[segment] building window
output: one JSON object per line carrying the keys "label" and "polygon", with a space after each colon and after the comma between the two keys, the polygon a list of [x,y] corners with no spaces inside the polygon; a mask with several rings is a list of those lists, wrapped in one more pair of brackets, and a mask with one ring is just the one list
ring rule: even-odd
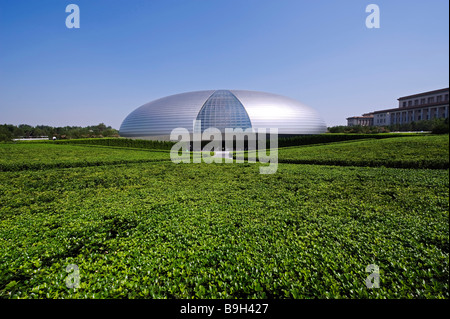
{"label": "building window", "polygon": [[406,105],[406,102],[407,101],[403,102],[403,107],[406,107],[407,103]]}
{"label": "building window", "polygon": [[440,95],[436,97],[437,101],[437,102],[441,102],[442,100],[442,96]]}
{"label": "building window", "polygon": [[425,104],[426,99],[424,98],[422,98],[420,102],[420,104]]}
{"label": "building window", "polygon": [[428,99],[428,103],[434,103],[434,97],[429,97]]}
{"label": "building window", "polygon": [[412,100],[411,100],[409,101],[408,102],[408,106],[412,106]]}
{"label": "building window", "polygon": [[417,105],[419,105],[419,101],[417,98],[414,102],[415,107]]}
{"label": "building window", "polygon": [[446,101],[448,101],[449,97],[449,94],[445,94],[444,99]]}

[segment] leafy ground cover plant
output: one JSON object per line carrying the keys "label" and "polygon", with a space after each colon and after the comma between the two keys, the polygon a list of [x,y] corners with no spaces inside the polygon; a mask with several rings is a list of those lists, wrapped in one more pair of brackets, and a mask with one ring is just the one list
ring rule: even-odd
{"label": "leafy ground cover plant", "polygon": [[310,146],[303,146],[280,148],[278,152],[278,161],[282,163],[305,164],[317,164],[347,166],[356,166],[410,168],[422,168],[445,169],[449,167],[449,135],[429,135],[427,136],[417,136],[397,137],[386,139],[351,141]]}
{"label": "leafy ground cover plant", "polygon": [[[4,298],[449,298],[449,260],[449,170],[378,168],[280,164],[276,175],[259,175],[259,164],[174,164],[170,162],[155,162],[89,167],[61,168],[0,172],[0,296]],[[364,271],[369,264],[376,264],[380,270],[380,288],[367,289],[365,281],[369,274]],[[80,271],[80,288],[68,288],[66,266],[76,264]]]}
{"label": "leafy ground cover plant", "polygon": [[0,144],[0,171],[17,171],[29,169],[58,168],[69,167],[92,166],[138,162],[147,162],[165,160],[170,160],[170,155],[168,151],[156,150],[128,149],[123,149],[115,147],[90,146],[78,145],[58,145],[51,143],[33,143]]}

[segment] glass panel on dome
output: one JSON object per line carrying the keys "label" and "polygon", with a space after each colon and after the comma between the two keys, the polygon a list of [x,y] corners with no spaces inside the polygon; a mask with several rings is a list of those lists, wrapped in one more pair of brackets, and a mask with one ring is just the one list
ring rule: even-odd
{"label": "glass panel on dome", "polygon": [[201,120],[201,133],[208,128],[213,127],[218,129],[222,132],[224,132],[226,128],[240,128],[244,129],[251,128],[251,122],[247,113],[243,105],[236,97],[236,96],[229,91],[225,90],[217,90],[209,97],[200,110],[197,116],[196,121]]}

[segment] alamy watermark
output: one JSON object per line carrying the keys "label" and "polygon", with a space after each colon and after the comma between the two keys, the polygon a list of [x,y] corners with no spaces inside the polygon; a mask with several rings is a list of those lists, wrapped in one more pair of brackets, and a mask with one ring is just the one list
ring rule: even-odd
{"label": "alamy watermark", "polygon": [[[380,7],[376,4],[368,4],[365,9],[366,13],[371,13],[366,17],[365,24],[368,29],[376,28],[376,29],[380,28]],[[80,28],[80,9],[78,5],[74,4],[70,4],[66,6],[65,12],[70,13],[66,18],[66,22],[65,20],[66,27],[70,29],[75,28]]]}
{"label": "alamy watermark", "polygon": [[365,283],[367,288],[379,288],[380,286],[380,277],[379,268],[378,266],[374,264],[371,264],[366,267],[366,272],[368,272],[371,274],[366,278]]}
{"label": "alamy watermark", "polygon": [[70,14],[66,17],[66,22],[65,20],[66,27],[70,29],[73,28],[80,28],[80,10],[78,5],[74,4],[70,4],[66,6],[66,10],[65,11]]}
{"label": "alamy watermark", "polygon": [[66,278],[65,282],[67,288],[76,288],[74,289],[80,288],[80,272],[78,266],[75,264],[69,264],[66,268],[66,272],[70,273],[69,274]]}
{"label": "alamy watermark", "polygon": [[366,8],[366,12],[371,14],[369,14],[366,18],[366,22],[365,20],[366,27],[370,29],[375,28],[377,29],[380,28],[380,9],[378,5],[374,4],[368,4]]}
{"label": "alamy watermark", "polygon": [[[250,128],[245,129],[239,128],[225,128],[223,132],[217,128],[211,127],[202,132],[197,128],[201,127],[200,121],[194,121],[194,129],[192,134],[185,128],[175,128],[171,133],[170,140],[178,142],[171,148],[170,155],[172,162],[177,163],[224,163],[244,163],[247,155],[247,162],[252,163],[256,163],[257,159],[260,163],[268,163],[269,165],[260,167],[260,174],[272,174],[276,173],[278,166],[278,128],[260,128],[256,129]],[[231,151],[236,151],[235,159],[226,155]],[[202,148],[201,146],[203,141],[210,141]],[[270,147],[266,148],[269,141]]]}

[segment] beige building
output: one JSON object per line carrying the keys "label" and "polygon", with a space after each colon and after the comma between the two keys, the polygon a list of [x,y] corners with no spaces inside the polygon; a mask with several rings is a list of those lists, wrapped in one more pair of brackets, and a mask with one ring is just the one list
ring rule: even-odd
{"label": "beige building", "polygon": [[358,126],[356,125],[363,126],[372,126],[373,124],[373,113],[367,113],[360,116],[355,116],[347,118],[347,126]]}
{"label": "beige building", "polygon": [[385,126],[396,124],[405,124],[424,120],[428,120],[436,118],[447,118],[449,115],[449,88],[445,88],[402,97],[398,98],[398,106],[399,107],[375,111],[371,113],[367,113],[360,116],[356,116],[347,118],[347,126],[359,125],[366,126],[364,125]]}
{"label": "beige building", "polygon": [[373,125],[378,126],[382,126],[396,124],[403,124],[436,118],[448,118],[449,100],[449,88],[436,90],[402,97],[398,99],[399,103],[398,108],[386,109],[373,112],[374,118]]}

